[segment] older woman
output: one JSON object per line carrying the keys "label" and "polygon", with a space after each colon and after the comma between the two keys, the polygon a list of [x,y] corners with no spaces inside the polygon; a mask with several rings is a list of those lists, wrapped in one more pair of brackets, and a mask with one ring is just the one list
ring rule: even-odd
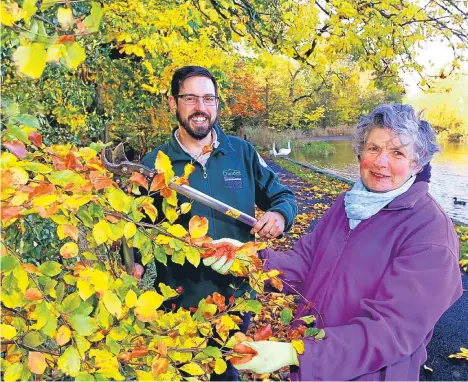
{"label": "older woman", "polygon": [[[459,254],[459,243],[451,220],[428,192],[428,182],[415,182],[415,177],[440,148],[435,141],[435,133],[427,122],[418,120],[411,106],[394,104],[379,106],[359,122],[355,147],[360,163],[360,177],[351,190],[341,195],[320,221],[315,230],[298,241],[293,250],[282,252],[267,249],[260,254],[266,261],[266,268],[283,270],[288,292],[299,291],[322,315],[316,326],[325,329],[326,337],[323,341],[304,340],[305,352],[299,356],[290,343],[268,341],[246,342],[259,353],[249,362],[235,367],[261,373],[271,372],[286,365],[297,365],[292,370],[292,379],[309,380],[418,380],[420,367],[426,359],[426,348],[438,319],[462,294],[461,278],[458,264]],[[313,314],[304,302],[296,309],[299,315]]]}

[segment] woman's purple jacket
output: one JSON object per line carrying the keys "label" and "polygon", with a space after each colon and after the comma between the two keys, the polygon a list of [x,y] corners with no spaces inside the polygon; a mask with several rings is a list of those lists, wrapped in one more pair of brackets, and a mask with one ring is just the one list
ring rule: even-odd
{"label": "woman's purple jacket", "polygon": [[[350,231],[344,207],[344,194],[340,196],[319,222],[313,232],[302,237],[289,252],[277,252],[267,248],[259,254],[266,261],[266,269],[278,269],[284,272],[283,278],[313,304],[313,309],[304,311],[305,302],[298,305],[297,314],[302,316],[312,314],[317,315],[317,327],[325,328],[326,338],[320,341],[305,339],[305,353],[299,356],[299,370],[291,374],[292,380],[418,380],[420,366],[427,360],[426,347],[432,335],[434,326],[441,316],[462,294],[461,274],[459,267],[459,241],[450,219],[428,192],[428,183],[418,182],[371,218],[360,223],[354,230]],[[285,292],[294,292],[292,288],[285,285]]]}

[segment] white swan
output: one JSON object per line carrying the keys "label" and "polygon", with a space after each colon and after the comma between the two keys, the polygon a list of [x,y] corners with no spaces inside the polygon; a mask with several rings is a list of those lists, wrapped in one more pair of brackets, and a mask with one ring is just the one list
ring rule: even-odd
{"label": "white swan", "polygon": [[273,142],[272,150],[269,151],[270,155],[272,155],[277,156],[278,154],[275,147],[275,142]]}
{"label": "white swan", "polygon": [[286,149],[284,148],[280,149],[276,155],[285,156],[289,155],[291,152],[290,141],[288,141],[288,148]]}

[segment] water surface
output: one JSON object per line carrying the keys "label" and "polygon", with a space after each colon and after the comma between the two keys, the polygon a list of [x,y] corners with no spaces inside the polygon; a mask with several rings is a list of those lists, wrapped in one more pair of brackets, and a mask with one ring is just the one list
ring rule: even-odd
{"label": "water surface", "polygon": [[[461,143],[443,142],[441,145],[443,149],[442,153],[437,153],[432,161],[432,175],[429,187],[431,193],[446,212],[453,218],[468,225],[468,143]],[[346,178],[356,180],[359,176],[358,165],[356,157],[353,151],[353,140],[331,140],[327,142],[336,147],[336,153],[325,157],[316,156],[304,153],[293,149],[290,157],[300,162],[307,163],[319,167]],[[467,201],[467,205],[454,205],[453,197]]]}

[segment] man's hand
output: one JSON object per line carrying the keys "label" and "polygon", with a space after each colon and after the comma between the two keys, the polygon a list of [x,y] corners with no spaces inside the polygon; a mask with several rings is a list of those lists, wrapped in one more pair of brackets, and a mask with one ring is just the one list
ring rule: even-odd
{"label": "man's hand", "polygon": [[217,272],[222,274],[226,274],[231,267],[234,262],[235,258],[235,251],[244,244],[238,240],[226,238],[224,239],[215,240],[208,244],[207,246],[215,249],[217,251],[212,255],[203,259],[204,266],[211,266],[211,268]]}
{"label": "man's hand", "polygon": [[250,233],[253,234],[257,233],[261,237],[271,238],[275,238],[283,234],[285,226],[285,220],[283,216],[279,212],[273,211],[267,211],[263,216],[253,227]]}
{"label": "man's hand", "polygon": [[255,342],[245,341],[234,346],[234,352],[245,353],[249,359],[256,351],[257,355],[255,355],[247,362],[240,364],[236,362],[236,358],[230,359],[233,366],[239,370],[250,370],[258,374],[271,373],[285,366],[292,365],[300,366],[296,350],[294,348],[291,343],[270,341],[259,341]]}

